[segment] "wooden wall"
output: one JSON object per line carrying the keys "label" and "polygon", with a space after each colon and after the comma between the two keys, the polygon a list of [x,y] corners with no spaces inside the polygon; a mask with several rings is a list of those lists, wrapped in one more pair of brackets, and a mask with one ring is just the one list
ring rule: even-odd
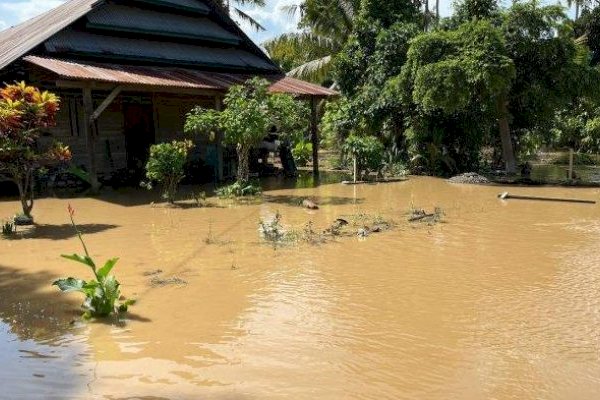
{"label": "wooden wall", "polygon": [[[217,149],[217,144],[209,142],[207,138],[198,136],[192,137],[184,134],[184,126],[186,115],[196,106],[215,108],[215,97],[151,93],[123,93],[116,98],[101,115],[97,121],[97,135],[96,153],[97,167],[99,176],[110,176],[112,172],[127,168],[127,162],[123,106],[125,102],[146,102],[152,106],[154,123],[155,139],[156,143],[186,138],[192,139],[197,144],[192,156],[212,166],[216,162],[215,156]],[[59,141],[66,145],[70,146],[73,154],[73,164],[86,167],[89,161],[83,127],[83,97],[80,91],[74,90],[57,91],[53,91],[61,97],[61,109],[57,119],[57,125],[42,132],[41,145],[48,145],[53,141]],[[110,93],[93,91],[94,107],[98,106]]]}

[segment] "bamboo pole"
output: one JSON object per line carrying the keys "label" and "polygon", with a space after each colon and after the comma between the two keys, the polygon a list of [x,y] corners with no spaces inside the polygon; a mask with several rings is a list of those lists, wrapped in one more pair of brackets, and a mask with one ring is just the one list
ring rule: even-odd
{"label": "bamboo pole", "polygon": [[507,192],[498,195],[498,198],[504,200],[511,200],[509,199],[518,200],[527,200],[536,201],[555,202],[574,203],[585,204],[596,204],[596,201],[588,200],[577,199],[565,198],[556,198],[542,197],[530,196],[512,195]]}
{"label": "bamboo pole", "polygon": [[569,164],[568,177],[569,181],[572,181],[573,179],[574,173],[573,175],[574,169],[574,151],[571,147],[570,149],[569,158]]}

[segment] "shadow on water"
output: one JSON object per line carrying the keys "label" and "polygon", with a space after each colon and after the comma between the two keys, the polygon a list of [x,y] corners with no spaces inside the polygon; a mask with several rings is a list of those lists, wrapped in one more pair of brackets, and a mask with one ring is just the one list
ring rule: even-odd
{"label": "shadow on water", "polygon": [[51,396],[60,393],[61,398],[72,398],[86,386],[80,371],[75,367],[85,361],[87,357],[85,339],[81,334],[81,330],[73,327],[71,310],[78,307],[77,302],[51,290],[50,285],[55,276],[46,270],[32,274],[24,273],[18,270],[0,265],[0,362],[5,368],[0,369],[0,382],[10,383],[3,387],[0,397],[10,399],[26,398],[30,399],[57,398]]}
{"label": "shadow on water", "polygon": [[364,202],[364,198],[358,198],[334,196],[302,196],[280,195],[273,195],[265,194],[263,198],[265,202],[294,206],[302,206],[302,202],[307,199],[308,199],[314,202],[319,206],[328,206],[345,205],[360,204]]}
{"label": "shadow on water", "polygon": [[[18,270],[0,265],[0,320],[10,325],[10,331],[22,341],[31,340],[47,342],[51,342],[63,335],[73,333],[73,323],[79,320],[82,314],[80,306],[82,300],[72,296],[66,296],[51,286],[53,281],[58,277],[49,271],[36,272],[35,274],[25,273]],[[133,312],[126,314],[126,318],[122,320],[111,318],[95,320],[89,323],[97,323],[111,325],[124,325],[127,321],[146,322],[152,321]]]}
{"label": "shadow on water", "polygon": [[[44,224],[39,224],[32,227],[20,228],[17,230],[18,234],[9,238],[13,240],[24,239],[37,239],[60,240],[65,240],[75,237],[77,234],[71,224],[54,225]],[[120,227],[118,225],[104,224],[82,224],[77,226],[81,232],[86,235],[95,234]]]}
{"label": "shadow on water", "polygon": [[48,271],[44,271],[33,274],[25,273],[18,270],[0,265],[0,318],[10,325],[11,331],[22,340],[46,340],[54,338],[66,333],[70,330],[73,317],[71,310],[79,308],[79,304],[71,299],[58,293],[53,293],[50,287],[56,276]]}
{"label": "shadow on water", "polygon": [[[302,172],[296,177],[292,177],[276,176],[261,178],[260,183],[264,191],[275,190],[316,188],[322,185],[333,184],[338,184],[343,180],[345,175],[342,173],[331,172],[321,173],[319,177],[315,178],[312,173]],[[156,188],[150,191],[137,187],[126,187],[117,189],[103,189],[102,193],[96,197],[98,200],[126,207],[147,206],[154,203],[158,204],[164,202],[160,195],[160,191]],[[212,184],[207,184],[195,186],[187,185],[182,185],[179,191],[177,207],[185,209],[197,207],[193,200],[193,193],[205,192],[209,196],[214,196],[217,188],[233,182],[224,182],[218,185]],[[211,208],[210,204],[208,207],[204,206],[201,208]],[[219,206],[212,206],[218,208]]]}

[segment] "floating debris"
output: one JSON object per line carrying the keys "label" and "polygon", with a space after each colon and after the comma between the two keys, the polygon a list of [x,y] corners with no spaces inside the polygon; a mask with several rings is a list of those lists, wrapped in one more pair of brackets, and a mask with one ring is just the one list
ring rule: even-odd
{"label": "floating debris", "polygon": [[542,197],[530,196],[512,195],[507,192],[498,195],[498,198],[502,200],[507,200],[511,199],[518,200],[543,201],[548,202],[562,202],[569,203],[590,204],[596,204],[596,201],[588,200],[577,199],[563,198],[554,198]]}
{"label": "floating debris", "polygon": [[319,208],[319,207],[316,203],[311,200],[307,199],[306,199],[302,201],[302,206],[307,209],[312,210],[318,210]]}
{"label": "floating debris", "polygon": [[445,215],[442,209],[436,206],[433,213],[427,213],[424,209],[412,208],[409,212],[408,217],[408,221],[412,223],[422,222],[426,223],[433,224],[441,222],[444,215]]}
{"label": "floating debris", "polygon": [[473,172],[469,172],[452,177],[448,181],[452,183],[465,184],[488,184],[491,182],[487,178],[478,174]]}
{"label": "floating debris", "polygon": [[150,281],[150,284],[154,287],[161,287],[173,285],[180,286],[184,286],[188,284],[188,282],[181,278],[177,277],[162,278],[158,276],[154,276]]}
{"label": "floating debris", "polygon": [[147,271],[143,272],[143,276],[147,276],[145,277],[158,275],[164,272],[160,269],[155,269],[157,270]]}

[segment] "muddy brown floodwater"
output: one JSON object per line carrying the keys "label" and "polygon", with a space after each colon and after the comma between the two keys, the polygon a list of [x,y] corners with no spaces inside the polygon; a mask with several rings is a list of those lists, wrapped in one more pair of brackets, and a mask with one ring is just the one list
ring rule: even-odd
{"label": "muddy brown floodwater", "polygon": [[[268,190],[260,203],[239,205],[213,200],[213,207],[172,209],[150,206],[151,195],[137,191],[111,193],[98,198],[40,200],[34,210],[39,227],[23,239],[0,241],[0,399],[196,399],[221,400],[320,399],[463,399],[600,399],[600,206],[497,200],[496,195],[507,188],[456,185],[430,178],[416,178],[404,183],[359,186],[323,185],[315,189]],[[56,278],[71,275],[85,277],[89,271],[58,256],[80,250],[67,222],[66,203],[72,203],[92,254],[99,259],[120,256],[115,272],[126,295],[139,299],[127,321],[120,325],[105,323],[70,323],[78,314],[79,296],[58,294],[49,284]],[[397,222],[397,229],[365,238],[349,237],[318,246],[302,243],[275,249],[260,242],[257,227],[259,218],[281,212],[284,225],[300,227],[310,220],[323,229],[339,216],[361,213],[377,214]],[[600,191],[592,189],[537,188],[509,188],[514,193],[599,199]],[[430,210],[439,206],[445,211],[444,223],[408,225],[405,215],[411,204]],[[296,205],[307,196],[317,201],[322,209],[310,212]],[[0,202],[0,216],[9,216],[18,208],[16,202]]]}

